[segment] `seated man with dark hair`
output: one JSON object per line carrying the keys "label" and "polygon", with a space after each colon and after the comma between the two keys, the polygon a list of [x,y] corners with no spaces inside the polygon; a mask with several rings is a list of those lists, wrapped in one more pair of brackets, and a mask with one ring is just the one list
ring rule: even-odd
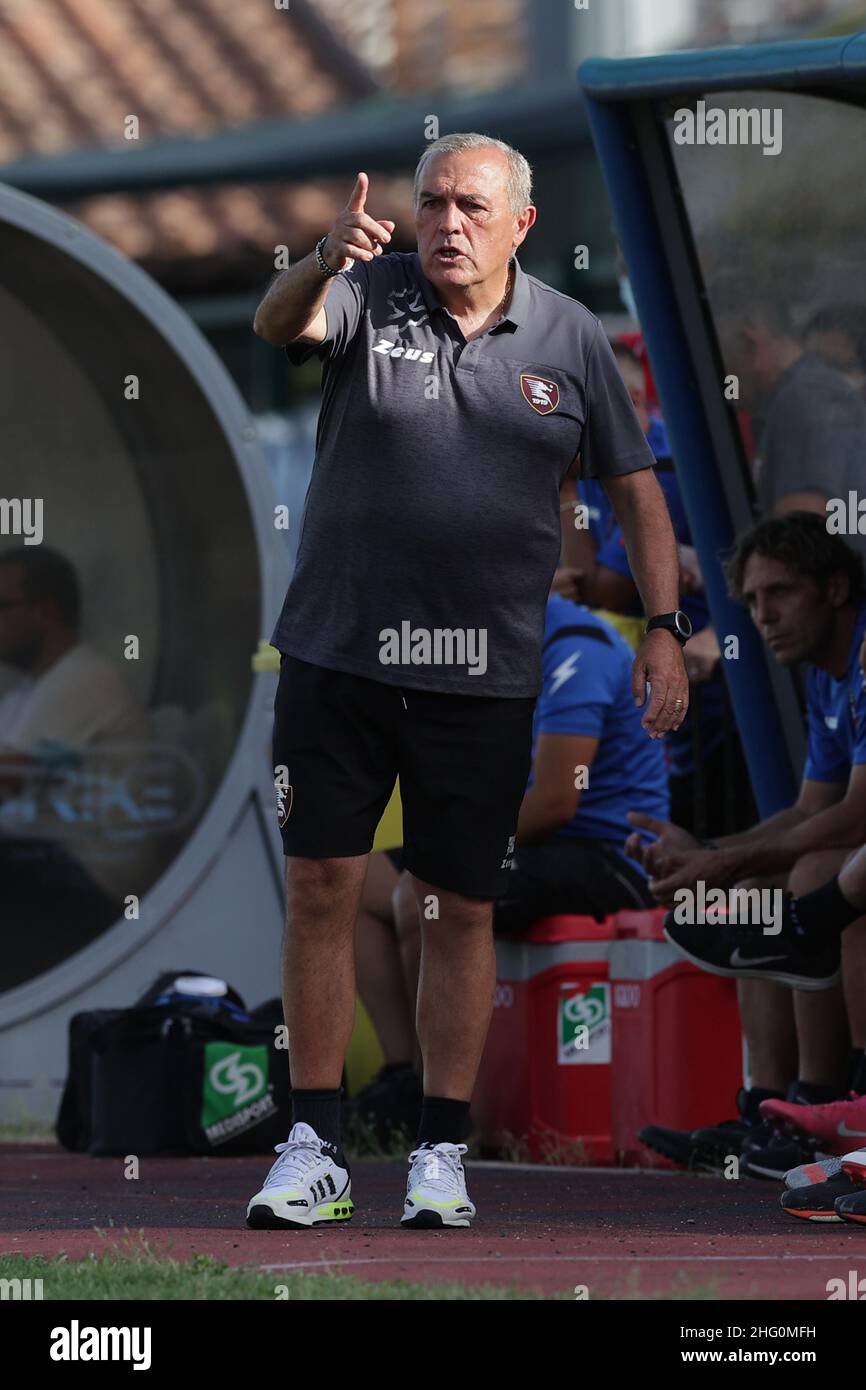
{"label": "seated man with dark hair", "polygon": [[[793,1084],[792,1101],[807,1105],[829,1103],[851,1086],[866,1089],[863,1053],[866,1042],[866,916],[847,930],[840,988],[840,939],[829,932],[814,951],[784,931],[782,888],[803,895],[825,883],[866,837],[866,694],[857,658],[866,632],[866,596],[863,561],[813,513],[794,513],[761,521],[739,543],[728,570],[731,593],[744,604],[776,659],[787,668],[808,662],[809,753],[796,803],[746,830],[703,847],[677,826],[650,822],[642,812],[631,816],[632,824],[658,837],[647,847],[634,838],[629,846],[652,875],[650,886],[658,901],[675,905],[666,923],[667,938],[694,962],[710,972],[739,978],[742,1021],[749,1045],[754,1087],[744,1098],[742,1138],[753,1145],[744,1170],[762,1176],[780,1175],[800,1159],[798,1145],[769,1145],[766,1130],[760,1133],[762,1102],[780,1100]],[[698,900],[709,902],[709,890],[724,890],[737,918],[697,910]],[[772,895],[772,915],[750,912],[756,889]]]}

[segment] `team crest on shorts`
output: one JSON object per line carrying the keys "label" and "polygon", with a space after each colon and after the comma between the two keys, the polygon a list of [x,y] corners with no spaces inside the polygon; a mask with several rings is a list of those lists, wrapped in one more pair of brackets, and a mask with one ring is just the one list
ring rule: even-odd
{"label": "team crest on shorts", "polygon": [[292,807],[293,797],[293,790],[291,785],[284,786],[276,783],[277,803],[277,816],[279,828],[282,829],[285,825],[287,821]]}
{"label": "team crest on shorts", "polygon": [[553,412],[557,407],[560,401],[560,391],[557,382],[534,375],[523,373],[519,376],[522,395],[537,413],[545,415]]}

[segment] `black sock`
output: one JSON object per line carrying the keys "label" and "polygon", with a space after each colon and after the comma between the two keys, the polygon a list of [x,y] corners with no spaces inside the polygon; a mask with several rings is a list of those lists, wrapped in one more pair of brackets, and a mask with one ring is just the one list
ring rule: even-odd
{"label": "black sock", "polygon": [[799,1079],[791,1085],[789,1092],[789,1100],[812,1106],[826,1104],[839,1098],[840,1092],[838,1088],[826,1084],[805,1082]]}
{"label": "black sock", "polygon": [[425,1095],[422,1102],[422,1110],[417,1139],[418,1144],[457,1143],[462,1142],[469,1116],[470,1102],[438,1097],[429,1097]]}
{"label": "black sock", "polygon": [[759,1108],[762,1101],[769,1099],[785,1099],[785,1093],[778,1090],[753,1086],[748,1090],[742,1089],[738,1094],[737,1102],[741,1117],[749,1125],[758,1125],[764,1123]]}
{"label": "black sock", "polygon": [[830,881],[812,892],[788,900],[790,918],[796,934],[801,937],[823,936],[827,941],[834,935],[841,935],[844,929],[864,914],[864,908],[852,906],[843,895],[839,886],[838,876],[834,876]]}
{"label": "black sock", "polygon": [[862,1049],[856,1048],[852,1050],[851,1063],[850,1089],[860,1096],[866,1094],[866,1054]]}
{"label": "black sock", "polygon": [[292,1124],[304,1123],[310,1126],[321,1140],[327,1143],[341,1155],[341,1089],[333,1090],[306,1090],[292,1089]]}

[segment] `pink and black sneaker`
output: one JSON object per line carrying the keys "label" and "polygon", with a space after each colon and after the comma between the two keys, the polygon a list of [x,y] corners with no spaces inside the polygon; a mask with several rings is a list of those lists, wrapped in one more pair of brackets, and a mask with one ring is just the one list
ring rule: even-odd
{"label": "pink and black sneaker", "polygon": [[866,1095],[858,1095],[852,1092],[850,1098],[814,1105],[771,1099],[761,1102],[760,1109],[762,1117],[778,1129],[816,1142],[824,1153],[842,1156],[851,1153],[857,1141],[866,1146]]}

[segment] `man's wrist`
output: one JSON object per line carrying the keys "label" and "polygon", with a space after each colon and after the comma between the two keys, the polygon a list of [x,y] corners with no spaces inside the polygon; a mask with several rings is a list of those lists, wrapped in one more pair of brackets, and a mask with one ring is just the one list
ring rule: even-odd
{"label": "man's wrist", "polygon": [[678,608],[670,611],[658,613],[648,618],[645,632],[660,630],[669,632],[682,648],[692,635],[693,629],[690,619],[683,611]]}
{"label": "man's wrist", "polygon": [[714,853],[719,863],[718,877],[722,883],[734,882],[743,876],[742,854],[729,846],[722,844],[714,843]]}
{"label": "man's wrist", "polygon": [[646,640],[657,635],[661,635],[666,637],[673,642],[675,646],[678,650],[682,651],[683,645],[678,637],[668,628],[658,627],[659,628],[645,629],[642,640]]}
{"label": "man's wrist", "polygon": [[317,243],[314,254],[317,262],[321,271],[320,261],[324,262],[332,276],[340,273],[342,264],[342,258],[340,258],[339,264],[335,265],[329,253],[329,233]]}

